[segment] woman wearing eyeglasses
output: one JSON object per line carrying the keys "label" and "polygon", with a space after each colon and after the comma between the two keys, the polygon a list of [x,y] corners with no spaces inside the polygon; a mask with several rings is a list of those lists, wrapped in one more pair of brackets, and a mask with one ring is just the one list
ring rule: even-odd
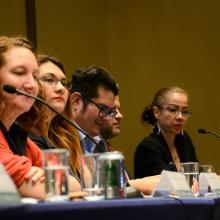
{"label": "woman wearing eyeglasses", "polygon": [[194,147],[190,137],[183,129],[191,113],[189,110],[189,101],[187,93],[182,89],[178,87],[167,87],[159,90],[155,95],[151,105],[146,107],[143,112],[141,118],[143,123],[153,124],[154,128],[151,134],[143,139],[136,149],[134,159],[134,172],[135,178],[140,178],[160,174],[163,169],[167,170],[180,171],[182,162],[192,162],[197,161],[197,159]]}
{"label": "woman wearing eyeglasses", "polygon": [[[71,170],[73,175],[77,177],[80,168],[79,159],[80,155],[82,155],[82,151],[80,145],[78,134],[74,127],[70,125],[65,121],[58,115],[37,101],[36,101],[33,108],[31,112],[25,115],[20,119],[20,123],[27,129],[31,131],[30,137],[41,149],[60,148],[65,148],[69,150],[70,154],[69,161]],[[51,106],[56,110],[71,119],[71,107],[67,81],[63,64],[59,60],[54,57],[49,56],[45,55],[38,55],[39,73],[39,77],[38,79],[40,87],[40,91],[39,96],[42,98]]]}

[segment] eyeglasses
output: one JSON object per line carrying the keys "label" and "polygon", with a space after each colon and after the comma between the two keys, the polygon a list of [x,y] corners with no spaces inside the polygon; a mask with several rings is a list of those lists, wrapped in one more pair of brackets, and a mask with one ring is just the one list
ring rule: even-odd
{"label": "eyeglasses", "polygon": [[159,109],[163,109],[166,110],[171,114],[175,116],[179,115],[180,112],[183,117],[188,117],[193,113],[187,109],[181,109],[177,106],[170,106],[166,107],[158,106]]}
{"label": "eyeglasses", "polygon": [[104,105],[100,104],[97,103],[90,99],[89,102],[90,102],[96,106],[99,110],[99,116],[104,118],[109,116],[110,117],[115,117],[118,112],[113,108],[110,108]]}
{"label": "eyeglasses", "polygon": [[63,87],[68,89],[69,88],[69,84],[68,84],[67,80],[63,79],[59,80],[53,77],[49,76],[44,76],[39,78],[38,79],[40,80],[48,84],[48,85],[55,86],[60,82]]}

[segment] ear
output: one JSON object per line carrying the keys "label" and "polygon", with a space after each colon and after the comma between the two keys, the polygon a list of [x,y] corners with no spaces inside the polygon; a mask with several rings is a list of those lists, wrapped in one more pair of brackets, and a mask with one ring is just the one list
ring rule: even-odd
{"label": "ear", "polygon": [[75,93],[72,93],[70,97],[71,97],[71,103],[73,107],[74,108],[78,106],[82,101],[81,94],[77,92],[73,92]]}
{"label": "ear", "polygon": [[154,106],[153,108],[153,112],[156,119],[158,119],[160,114],[160,111],[158,107]]}

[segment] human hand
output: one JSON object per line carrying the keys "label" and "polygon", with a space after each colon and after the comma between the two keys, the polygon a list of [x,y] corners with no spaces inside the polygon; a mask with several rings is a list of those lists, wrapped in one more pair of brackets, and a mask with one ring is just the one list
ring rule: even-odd
{"label": "human hand", "polygon": [[43,183],[45,179],[44,170],[38,167],[34,166],[32,166],[29,172],[25,175],[25,179],[27,182],[31,181],[34,185],[37,181],[41,181],[39,182]]}
{"label": "human hand", "polygon": [[193,183],[191,189],[193,194],[199,193],[199,184],[197,179],[195,178],[193,178]]}
{"label": "human hand", "polygon": [[133,179],[128,181],[130,185],[131,186],[135,188],[137,190],[141,192],[145,195],[150,195],[153,191],[158,183],[160,179],[160,175],[154,175],[156,176],[143,177],[145,178],[137,179]]}

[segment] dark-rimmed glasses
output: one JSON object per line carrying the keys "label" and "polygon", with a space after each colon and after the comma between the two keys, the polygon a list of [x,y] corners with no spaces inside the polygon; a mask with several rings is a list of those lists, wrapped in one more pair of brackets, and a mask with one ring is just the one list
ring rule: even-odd
{"label": "dark-rimmed glasses", "polygon": [[169,113],[175,116],[179,115],[181,113],[182,116],[185,117],[189,117],[192,113],[192,112],[188,110],[190,109],[181,109],[177,106],[173,105],[175,106],[162,107],[164,106],[156,106],[160,109],[167,110]]}
{"label": "dark-rimmed glasses", "polygon": [[110,117],[115,117],[118,112],[114,109],[116,108],[110,108],[102,104],[99,104],[90,99],[89,102],[90,102],[96,106],[99,110],[99,116],[104,118],[105,117],[109,116]]}

